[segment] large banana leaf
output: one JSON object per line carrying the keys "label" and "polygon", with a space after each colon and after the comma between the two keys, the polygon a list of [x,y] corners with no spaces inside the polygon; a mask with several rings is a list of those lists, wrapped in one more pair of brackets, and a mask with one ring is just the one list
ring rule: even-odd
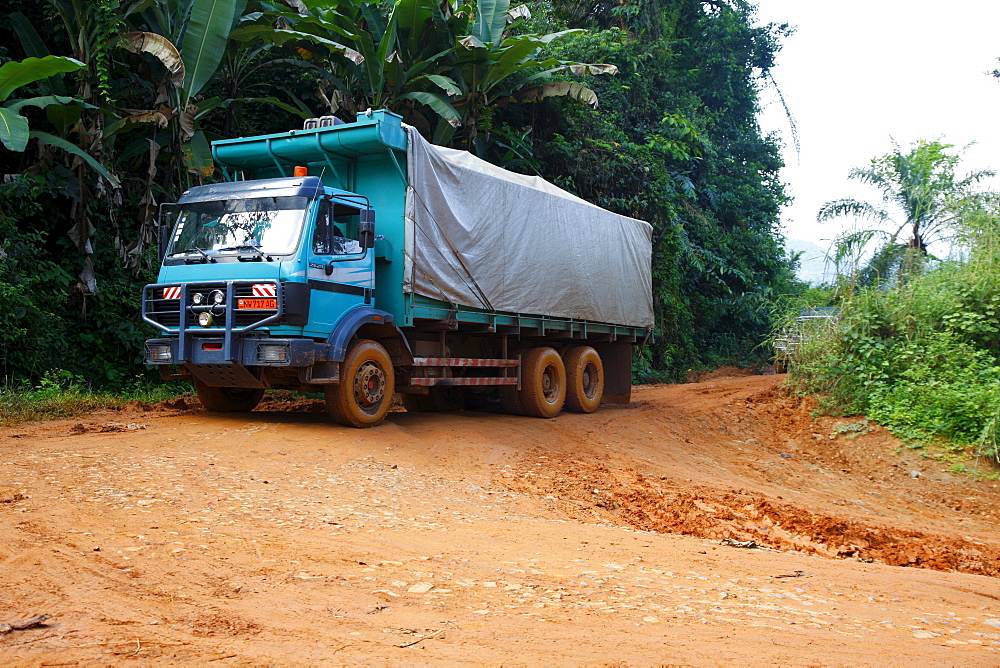
{"label": "large banana leaf", "polygon": [[478,0],[476,4],[476,17],[473,29],[473,35],[480,41],[485,43],[489,42],[496,43],[500,42],[507,23],[507,13],[510,8],[510,0]]}
{"label": "large banana leaf", "polygon": [[[41,58],[50,54],[47,45],[24,14],[20,12],[14,12],[8,17],[14,32],[18,37],[27,56]],[[54,77],[40,83],[40,87],[43,93],[49,93],[57,95],[67,95],[67,89],[61,77]]]}
{"label": "large banana leaf", "polygon": [[385,18],[382,16],[377,7],[367,3],[361,5],[361,12],[368,26],[369,31],[371,31],[375,40],[380,41],[382,40],[387,27]]}
{"label": "large banana leaf", "polygon": [[[76,98],[63,96],[46,95],[38,97],[31,98],[12,101],[3,107],[18,114],[24,106],[32,106],[40,108],[45,108],[51,105],[66,105],[79,102]],[[91,105],[85,105],[89,108],[96,108]]]}
{"label": "large banana leaf", "polygon": [[214,170],[214,165],[210,145],[203,130],[197,130],[193,135],[190,140],[182,145],[183,162],[189,171],[204,178],[210,178]]}
{"label": "large banana leaf", "polygon": [[227,108],[235,103],[242,102],[256,104],[269,104],[275,106],[303,119],[309,118],[312,114],[293,106],[274,97],[231,98],[223,99],[219,97],[213,97],[199,102],[197,110],[194,114],[194,119],[199,120],[209,113],[219,108]]}
{"label": "large banana leaf", "polygon": [[201,91],[216,72],[223,58],[231,29],[237,14],[238,5],[245,5],[245,1],[221,0],[193,0],[190,18],[180,51],[186,70],[185,102]]}
{"label": "large banana leaf", "polygon": [[[424,78],[435,84],[451,96],[455,96],[462,95],[464,91],[459,86],[453,79],[442,75],[426,75]],[[418,83],[421,79],[417,79],[412,82],[414,84]]]}
{"label": "large banana leaf", "polygon": [[16,152],[21,152],[25,149],[29,136],[29,125],[27,119],[17,113],[6,108],[0,107],[0,142],[9,150]]}
{"label": "large banana leaf", "polygon": [[411,92],[396,97],[400,100],[407,99],[411,99],[426,105],[453,127],[457,127],[461,125],[462,121],[462,116],[451,104],[444,95],[425,92]]}
{"label": "large banana leaf", "polygon": [[22,61],[11,61],[0,66],[0,102],[5,101],[16,88],[51,76],[59,73],[76,71],[85,67],[83,63],[73,58],[49,55],[42,58],[30,57]]}
{"label": "large banana leaf", "polygon": [[185,77],[185,65],[181,55],[173,44],[165,37],[155,33],[138,31],[124,34],[124,46],[130,51],[137,53],[147,53],[157,58],[170,73],[172,85],[176,88],[183,88]]}
{"label": "large banana leaf", "polygon": [[20,12],[14,12],[9,15],[9,19],[11,26],[18,37],[26,54],[33,57],[40,58],[50,54],[50,53],[45,43],[24,14]]}
{"label": "large banana leaf", "polygon": [[411,52],[416,52],[420,41],[424,36],[425,29],[432,19],[436,0],[399,0],[394,8],[390,23],[394,20],[401,39],[406,38]]}
{"label": "large banana leaf", "polygon": [[511,96],[512,100],[518,102],[528,102],[537,101],[546,97],[563,96],[571,97],[587,104],[594,108],[598,107],[598,98],[594,91],[577,83],[567,82],[552,82],[519,90]]}
{"label": "large banana leaf", "polygon": [[115,188],[121,187],[119,179],[109,172],[96,160],[84,150],[72,143],[60,137],[39,131],[33,131],[29,134],[31,138],[37,138],[41,144],[55,146],[81,158],[85,162],[93,169],[106,179]]}
{"label": "large banana leaf", "polygon": [[[46,109],[47,116],[52,124],[58,129],[60,134],[65,136],[68,131],[79,119],[83,109],[97,109],[97,107],[82,102],[76,98],[67,96],[46,95],[37,97],[12,101],[5,105],[5,109],[19,114],[21,109],[27,106],[31,106]],[[28,137],[24,135],[25,142]]]}
{"label": "large banana leaf", "polygon": [[258,39],[266,40],[277,45],[282,45],[290,41],[303,41],[326,47],[329,51],[341,53],[356,64],[360,64],[364,59],[361,53],[351,48],[327,38],[301,31],[286,29],[278,29],[263,25],[250,25],[235,29],[232,34],[233,39],[249,42]]}

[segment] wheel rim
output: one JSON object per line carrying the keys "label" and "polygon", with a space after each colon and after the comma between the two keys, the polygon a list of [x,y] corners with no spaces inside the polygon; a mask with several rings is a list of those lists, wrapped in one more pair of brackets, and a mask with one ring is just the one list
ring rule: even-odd
{"label": "wheel rim", "polygon": [[386,378],[384,370],[376,363],[372,361],[366,361],[358,370],[355,376],[354,387],[355,398],[361,407],[368,408],[381,402],[385,395]]}
{"label": "wheel rim", "polygon": [[549,403],[553,403],[558,400],[559,392],[559,385],[554,366],[550,365],[545,367],[542,376],[542,393],[545,399]]}
{"label": "wheel rim", "polygon": [[584,370],[581,379],[583,392],[589,399],[593,399],[596,395],[598,389],[599,381],[596,365],[589,363]]}

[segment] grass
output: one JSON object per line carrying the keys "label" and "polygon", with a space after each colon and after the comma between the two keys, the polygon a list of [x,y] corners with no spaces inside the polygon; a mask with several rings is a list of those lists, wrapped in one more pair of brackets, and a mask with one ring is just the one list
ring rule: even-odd
{"label": "grass", "polygon": [[76,416],[96,409],[119,408],[134,400],[153,403],[174,397],[190,389],[188,386],[176,383],[154,383],[147,380],[134,380],[126,390],[117,392],[93,390],[83,379],[63,371],[50,372],[35,386],[22,385],[15,387],[0,388],[0,427],[8,427],[21,423]]}

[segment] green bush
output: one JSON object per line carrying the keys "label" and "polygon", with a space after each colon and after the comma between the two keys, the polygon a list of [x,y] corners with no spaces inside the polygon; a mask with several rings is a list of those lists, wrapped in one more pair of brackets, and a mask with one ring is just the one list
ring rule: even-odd
{"label": "green bush", "polygon": [[978,215],[959,228],[962,254],[945,262],[922,257],[922,266],[908,278],[864,287],[850,286],[839,302],[841,317],[831,328],[809,339],[797,353],[790,388],[800,393],[820,393],[822,408],[839,414],[866,414],[905,440],[949,442],[959,447],[979,444],[981,453],[1000,461],[1000,241],[1000,207],[995,207],[992,215]]}
{"label": "green bush", "polygon": [[191,389],[187,383],[137,380],[119,387],[113,392],[96,390],[80,376],[63,369],[53,369],[44,373],[35,385],[22,381],[14,386],[0,387],[0,426],[10,426],[21,422],[70,417],[101,408],[119,408],[129,401],[134,400],[152,403],[175,397]]}
{"label": "green bush", "polygon": [[893,349],[887,358],[900,372],[891,380],[875,384],[868,398],[868,417],[888,427],[896,435],[910,441],[930,440],[944,438],[958,445],[971,445],[978,441],[995,406],[1000,405],[1000,368],[991,354],[959,339],[951,332],[940,332],[917,343],[904,344]]}
{"label": "green bush", "polygon": [[144,369],[141,357],[143,342],[153,331],[139,319],[141,286],[155,277],[148,271],[134,277],[122,264],[115,247],[129,241],[118,238],[110,220],[93,215],[101,224],[90,239],[94,253],[91,257],[98,280],[98,294],[83,294],[77,279],[86,259],[66,234],[73,222],[65,214],[72,202],[56,186],[69,178],[55,170],[44,178],[22,176],[0,185],[0,383],[8,386],[37,385],[49,370],[63,369],[86,380],[89,385],[119,391],[141,376],[151,380],[154,375]]}

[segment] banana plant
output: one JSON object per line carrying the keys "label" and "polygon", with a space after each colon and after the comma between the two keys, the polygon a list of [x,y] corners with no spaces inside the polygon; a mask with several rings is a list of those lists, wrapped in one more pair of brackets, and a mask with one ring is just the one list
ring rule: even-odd
{"label": "banana plant", "polygon": [[33,106],[43,108],[53,104],[68,104],[74,101],[71,97],[50,95],[18,100],[7,101],[13,91],[20,87],[58,74],[77,71],[85,67],[83,63],[73,58],[49,55],[42,58],[31,57],[19,62],[12,61],[0,66],[0,109],[0,140],[7,149],[17,152],[24,151],[30,136],[29,121],[19,113],[25,106]]}
{"label": "banana plant", "polygon": [[[212,112],[245,102],[265,103],[281,107],[293,114],[304,115],[301,110],[273,97],[247,97],[241,86],[249,71],[267,61],[269,45],[252,44],[242,45],[229,37],[237,25],[246,21],[247,0],[147,0],[133,6],[125,15],[125,20],[137,30],[124,34],[122,45],[128,50],[159,62],[166,72],[160,81],[150,82],[154,87],[142,108],[119,109],[120,118],[105,129],[108,136],[124,131],[138,123],[155,124],[159,129],[155,139],[173,159],[173,173],[170,178],[183,188],[187,185],[191,174],[204,178],[212,176],[213,167],[208,137],[200,126],[203,119]],[[227,96],[203,97],[211,82],[223,80]],[[146,148],[133,142],[132,153],[144,152]]]}
{"label": "banana plant", "polygon": [[[479,130],[490,131],[493,108],[513,103],[530,102],[553,96],[571,97],[594,107],[599,103],[594,91],[578,83],[552,80],[553,75],[560,72],[582,75],[617,74],[618,68],[610,64],[593,64],[538,57],[545,46],[558,39],[585,31],[576,29],[541,35],[504,36],[505,21],[511,12],[509,0],[490,0],[479,5],[476,20],[468,36],[459,40],[455,65],[449,72],[457,89],[452,105],[461,112],[464,128],[461,141],[463,147],[471,149],[475,146]],[[439,123],[438,132],[442,139],[450,132]]]}
{"label": "banana plant", "polygon": [[41,58],[30,57],[22,61],[10,61],[0,67],[0,136],[0,142],[9,150],[23,153],[30,139],[36,139],[41,143],[60,148],[78,157],[111,183],[113,187],[118,187],[118,180],[90,155],[77,146],[62,138],[43,131],[30,129],[29,122],[20,112],[26,107],[47,108],[54,105],[68,106],[82,103],[73,97],[50,94],[23,99],[7,100],[17,88],[61,74],[77,71],[86,66],[79,61],[68,57],[48,55]]}
{"label": "banana plant", "polygon": [[331,110],[359,111],[368,107],[392,109],[438,144],[452,143],[457,129],[464,128],[459,144],[470,148],[495,105],[539,100],[554,95],[569,96],[596,106],[596,93],[577,83],[551,81],[553,74],[565,70],[575,74],[616,73],[617,67],[537,57],[541,49],[552,41],[582,31],[566,31],[545,35],[505,35],[511,21],[531,16],[526,7],[510,8],[510,0],[482,0],[473,7],[458,0],[396,0],[389,5],[363,0],[344,1],[331,8],[325,0],[296,0],[287,7],[278,7],[258,13],[253,23],[233,31],[236,39],[258,39],[295,46],[299,66],[311,69],[337,94],[331,98]]}

